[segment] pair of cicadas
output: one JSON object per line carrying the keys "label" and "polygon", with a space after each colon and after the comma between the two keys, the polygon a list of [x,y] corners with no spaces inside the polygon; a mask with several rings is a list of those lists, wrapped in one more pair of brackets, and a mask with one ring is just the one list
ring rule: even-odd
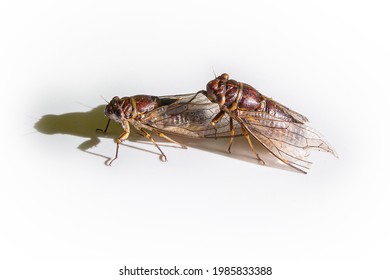
{"label": "pair of cicadas", "polygon": [[167,157],[149,133],[150,130],[163,138],[184,148],[185,146],[168,137],[165,133],[196,138],[230,137],[229,153],[235,136],[244,135],[251,149],[260,163],[264,164],[251,141],[256,141],[262,145],[274,156],[291,167],[304,173],[310,168],[311,162],[306,159],[312,149],[331,153],[337,157],[335,150],[331,147],[321,134],[307,125],[308,119],[302,115],[263,95],[250,85],[230,79],[228,74],[223,74],[207,83],[206,90],[195,93],[160,97],[147,95],[138,95],[120,98],[116,95],[106,107],[105,114],[109,119],[105,132],[111,119],[121,125],[124,131],[117,139],[115,158],[111,162],[118,158],[119,145],[129,137],[131,125],[154,144],[160,152],[162,158],[165,162]]}

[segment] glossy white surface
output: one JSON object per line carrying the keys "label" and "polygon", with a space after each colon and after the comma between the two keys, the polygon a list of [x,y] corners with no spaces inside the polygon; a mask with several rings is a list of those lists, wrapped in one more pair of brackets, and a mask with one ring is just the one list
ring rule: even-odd
{"label": "glossy white surface", "polygon": [[[247,1],[195,1],[110,2],[92,1],[24,1],[3,3],[0,12],[0,65],[2,112],[2,186],[0,190],[0,259],[6,279],[26,278],[55,279],[116,279],[121,266],[171,266],[212,268],[217,265],[270,265],[274,267],[274,279],[350,279],[362,276],[378,279],[390,274],[381,264],[388,263],[390,246],[388,168],[388,140],[389,68],[390,64],[387,9],[382,4],[335,1],[319,4],[308,1],[275,1],[258,4]],[[258,165],[251,160],[239,160],[240,150],[251,155],[242,138],[232,148],[233,155],[225,153],[229,140],[186,141],[188,151],[161,145],[169,160],[162,164],[155,147],[134,133],[120,150],[119,159],[109,168],[103,163],[115,154],[114,138],[122,131],[117,124],[106,137],[95,133],[95,129],[105,127],[104,98],[138,94],[164,95],[193,92],[204,88],[207,82],[214,77],[213,68],[217,74],[227,72],[233,78],[250,84],[266,95],[307,116],[314,128],[320,131],[339,153],[339,160],[325,153],[312,153],[313,166],[308,175]],[[36,126],[43,117],[47,123]]]}

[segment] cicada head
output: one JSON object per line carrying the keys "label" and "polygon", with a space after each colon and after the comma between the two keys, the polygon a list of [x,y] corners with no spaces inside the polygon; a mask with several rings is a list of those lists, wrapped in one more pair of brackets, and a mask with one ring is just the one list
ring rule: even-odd
{"label": "cicada head", "polygon": [[229,79],[229,75],[225,73],[212,80],[207,84],[207,96],[209,100],[215,103],[217,103],[221,106],[225,104],[225,100],[226,96],[225,97],[227,83]]}
{"label": "cicada head", "polygon": [[132,112],[132,108],[131,104],[129,104],[128,100],[121,99],[117,96],[115,96],[107,105],[105,109],[105,115],[109,118],[113,120],[118,123],[123,123],[123,120],[127,119]]}

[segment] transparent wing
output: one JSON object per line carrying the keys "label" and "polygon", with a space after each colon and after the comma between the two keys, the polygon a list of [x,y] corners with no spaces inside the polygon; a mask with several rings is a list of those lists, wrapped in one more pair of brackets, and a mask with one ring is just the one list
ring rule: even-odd
{"label": "transparent wing", "polygon": [[244,125],[248,132],[264,146],[275,156],[282,161],[297,170],[305,173],[310,167],[312,163],[307,160],[311,150],[315,150],[328,152],[338,157],[335,151],[320,133],[303,123],[295,122],[290,122],[279,119],[265,112],[247,111],[236,110],[236,114],[232,114],[236,121]]}
{"label": "transparent wing", "polygon": [[230,129],[229,124],[229,118],[226,114],[216,125],[216,130],[210,123],[213,118],[220,110],[219,105],[209,101],[206,96],[200,93],[192,93],[190,94],[177,95],[160,97],[161,106],[144,116],[142,123],[147,126],[162,132],[167,132],[183,136],[199,138],[224,137],[228,137]]}

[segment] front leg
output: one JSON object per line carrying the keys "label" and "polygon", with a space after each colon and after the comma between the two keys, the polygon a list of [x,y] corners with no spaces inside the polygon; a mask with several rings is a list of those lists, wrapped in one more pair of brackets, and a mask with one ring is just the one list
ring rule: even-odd
{"label": "front leg", "polygon": [[111,119],[108,119],[108,121],[104,130],[97,128],[96,131],[98,133],[104,133],[105,134],[107,132]]}
{"label": "front leg", "polygon": [[225,113],[226,112],[221,110],[212,120],[210,123],[213,127],[215,131],[215,139],[216,137],[217,131],[216,124],[221,120]]}
{"label": "front leg", "polygon": [[228,148],[228,152],[231,153],[231,148],[232,146],[235,133],[234,128],[233,118],[231,116],[230,119],[230,143]]}
{"label": "front leg", "polygon": [[127,120],[125,120],[122,122],[122,126],[124,130],[124,131],[116,140],[116,151],[115,158],[110,161],[109,164],[111,167],[112,162],[118,158],[119,147],[119,143],[120,144],[126,140],[129,137],[130,133],[130,128],[129,124]]}

